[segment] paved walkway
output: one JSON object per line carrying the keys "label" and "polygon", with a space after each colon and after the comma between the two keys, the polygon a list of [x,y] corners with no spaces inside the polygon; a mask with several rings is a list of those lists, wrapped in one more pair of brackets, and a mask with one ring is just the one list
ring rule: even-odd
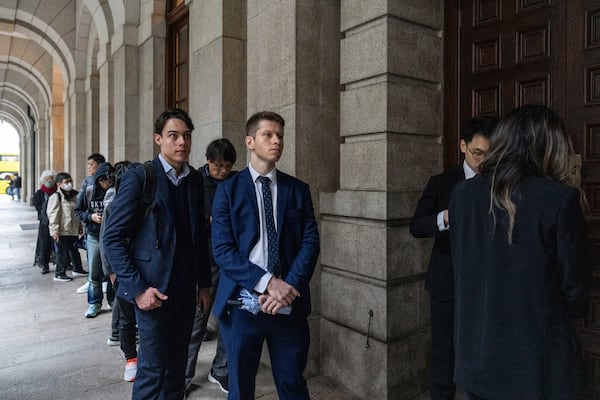
{"label": "paved walkway", "polygon": [[[53,282],[53,264],[49,275],[40,275],[39,269],[32,266],[37,234],[37,223],[35,209],[26,204],[12,201],[5,194],[0,197],[0,400],[49,400],[80,399],[84,400],[129,399],[131,395],[131,384],[122,379],[125,362],[118,347],[110,347],[105,344],[110,332],[111,317],[105,303],[101,314],[93,319],[83,318],[87,307],[86,294],[77,294],[76,289],[85,282],[85,277],[76,278],[71,282]],[[217,341],[203,342],[192,390],[188,395],[189,400],[215,400],[228,398],[217,387],[206,380]],[[358,400],[324,377],[309,379],[312,400]],[[260,370],[257,380],[257,400],[277,400],[269,369],[265,367]]]}

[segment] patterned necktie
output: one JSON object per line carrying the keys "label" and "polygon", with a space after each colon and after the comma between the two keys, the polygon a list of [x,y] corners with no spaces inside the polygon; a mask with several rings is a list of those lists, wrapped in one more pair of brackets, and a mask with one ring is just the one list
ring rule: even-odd
{"label": "patterned necktie", "polygon": [[261,176],[258,178],[261,183],[263,198],[263,203],[265,214],[268,244],[268,271],[274,274],[275,276],[280,277],[279,264],[279,253],[277,235],[273,214],[273,206],[272,195],[270,185],[271,180],[267,177]]}

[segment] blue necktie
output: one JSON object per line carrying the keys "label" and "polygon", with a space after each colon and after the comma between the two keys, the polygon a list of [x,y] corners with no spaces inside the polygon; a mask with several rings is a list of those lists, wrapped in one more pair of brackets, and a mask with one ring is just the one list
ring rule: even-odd
{"label": "blue necktie", "polygon": [[273,206],[272,195],[270,185],[271,180],[267,177],[261,176],[258,178],[261,183],[263,198],[263,203],[265,215],[268,244],[268,271],[274,274],[275,276],[280,277],[279,258],[279,253],[277,235],[273,214]]}

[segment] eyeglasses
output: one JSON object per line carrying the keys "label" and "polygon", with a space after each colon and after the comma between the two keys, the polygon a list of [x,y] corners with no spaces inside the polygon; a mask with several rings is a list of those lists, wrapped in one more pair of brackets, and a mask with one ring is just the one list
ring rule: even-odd
{"label": "eyeglasses", "polygon": [[467,145],[466,147],[473,157],[478,158],[482,158],[486,156],[486,152],[483,151],[479,149],[473,150]]}
{"label": "eyeglasses", "polygon": [[210,163],[215,169],[219,170],[223,170],[230,171],[233,167],[234,165],[230,163],[223,164],[217,163],[211,161]]}

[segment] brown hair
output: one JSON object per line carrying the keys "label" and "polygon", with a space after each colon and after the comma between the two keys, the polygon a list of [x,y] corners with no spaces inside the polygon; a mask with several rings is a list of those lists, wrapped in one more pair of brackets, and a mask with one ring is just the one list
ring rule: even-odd
{"label": "brown hair", "polygon": [[[495,207],[505,210],[509,215],[508,241],[512,244],[512,235],[515,223],[516,206],[512,200],[512,195],[518,185],[529,175],[541,176],[551,180],[573,186],[570,177],[568,165],[569,156],[572,152],[572,144],[565,130],[564,123],[557,113],[545,106],[539,105],[527,105],[510,111],[500,122],[491,138],[490,151],[487,157],[480,166],[482,173],[488,172],[492,174],[492,183],[490,191],[490,214]],[[578,187],[583,211],[587,209],[585,197]]]}
{"label": "brown hair", "polygon": [[283,129],[285,125],[285,120],[278,114],[274,112],[268,111],[262,111],[254,114],[249,118],[246,124],[246,136],[254,137],[258,128],[260,121],[265,120],[273,121],[279,123]]}

